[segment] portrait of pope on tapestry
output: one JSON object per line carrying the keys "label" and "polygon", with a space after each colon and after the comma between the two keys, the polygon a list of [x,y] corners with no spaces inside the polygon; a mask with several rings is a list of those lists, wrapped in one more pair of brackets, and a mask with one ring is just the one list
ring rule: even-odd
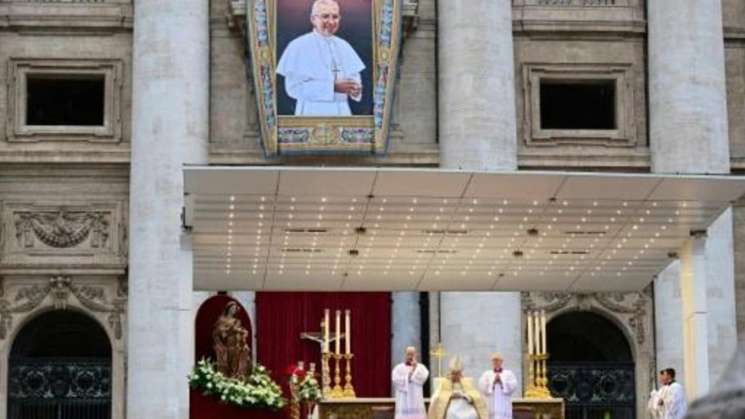
{"label": "portrait of pope on tapestry", "polygon": [[326,117],[340,117],[372,114],[372,0],[277,0],[277,87],[277,103],[279,115]]}

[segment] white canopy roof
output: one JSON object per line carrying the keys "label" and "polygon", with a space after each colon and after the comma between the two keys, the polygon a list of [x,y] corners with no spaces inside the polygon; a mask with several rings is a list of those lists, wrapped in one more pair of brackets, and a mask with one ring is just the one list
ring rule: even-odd
{"label": "white canopy roof", "polygon": [[187,167],[184,171],[187,200],[185,224],[192,229],[195,289],[222,290],[514,290],[619,291],[640,290],[668,265],[691,231],[706,229],[730,204],[745,194],[745,178],[730,176],[681,176],[548,172],[470,172],[430,169],[252,167]]}

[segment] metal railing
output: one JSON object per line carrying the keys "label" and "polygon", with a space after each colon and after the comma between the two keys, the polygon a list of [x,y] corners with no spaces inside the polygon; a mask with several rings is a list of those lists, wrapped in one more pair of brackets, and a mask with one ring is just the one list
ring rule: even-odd
{"label": "metal railing", "polygon": [[635,368],[633,363],[571,363],[553,362],[548,365],[549,388],[554,396],[563,398],[566,403],[566,419],[636,419],[635,374]]}
{"label": "metal railing", "polygon": [[111,359],[72,358],[59,359],[37,358],[11,358],[9,372],[8,419],[109,419],[111,415]]}

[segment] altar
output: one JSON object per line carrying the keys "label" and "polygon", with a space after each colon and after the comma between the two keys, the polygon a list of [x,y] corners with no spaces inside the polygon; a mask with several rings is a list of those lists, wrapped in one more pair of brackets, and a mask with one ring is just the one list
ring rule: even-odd
{"label": "altar", "polygon": [[[395,402],[393,398],[357,398],[350,399],[322,400],[318,407],[319,419],[394,419]],[[564,403],[563,399],[529,399],[515,398],[513,402],[514,419],[565,419]],[[428,399],[424,403],[428,405]]]}

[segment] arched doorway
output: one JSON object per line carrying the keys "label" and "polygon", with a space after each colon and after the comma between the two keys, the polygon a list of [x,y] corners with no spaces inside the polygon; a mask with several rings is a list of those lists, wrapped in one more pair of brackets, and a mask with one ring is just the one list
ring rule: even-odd
{"label": "arched doorway", "polygon": [[8,382],[8,419],[111,419],[111,346],[105,330],[93,319],[83,314],[68,310],[55,310],[36,317],[23,327],[15,339],[10,351]]}
{"label": "arched doorway", "polygon": [[567,419],[636,419],[635,384],[635,370],[632,352],[628,341],[618,326],[603,316],[591,312],[577,311],[560,315],[549,322],[547,326],[547,341],[550,358],[548,364],[549,386],[553,396],[565,398]]}

